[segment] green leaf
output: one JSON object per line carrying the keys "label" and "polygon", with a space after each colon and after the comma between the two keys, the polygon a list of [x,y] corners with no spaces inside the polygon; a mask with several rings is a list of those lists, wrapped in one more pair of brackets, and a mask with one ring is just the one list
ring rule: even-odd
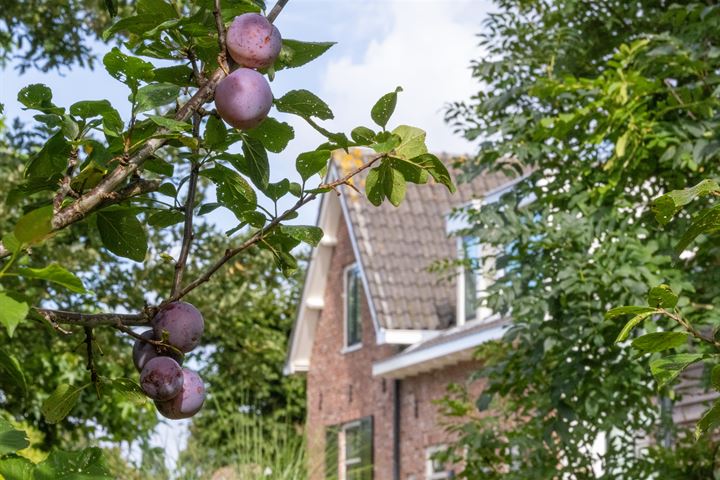
{"label": "green leaf", "polygon": [[713,233],[720,229],[720,205],[716,205],[704,210],[694,218],[690,226],[676,246],[674,251],[678,254],[682,253],[693,240],[703,233]]}
{"label": "green leaf", "polygon": [[282,39],[282,48],[273,68],[277,71],[287,68],[294,68],[299,67],[319,57],[335,44],[335,42],[305,42],[288,39]]}
{"label": "green leaf", "polygon": [[296,160],[296,169],[304,181],[307,180],[315,174],[323,170],[327,165],[331,155],[330,150],[316,150],[314,151],[301,153]]}
{"label": "green leaf", "polygon": [[40,241],[47,237],[52,231],[51,221],[53,212],[53,207],[49,205],[29,212],[19,219],[14,228],[14,234],[18,241],[24,244],[32,244]]}
{"label": "green leaf", "polygon": [[13,298],[8,292],[0,291],[0,324],[4,325],[8,333],[8,336],[12,337],[15,330],[21,321],[25,319],[29,311],[29,307],[26,302]]}
{"label": "green leaf", "polygon": [[323,236],[323,232],[321,228],[314,226],[304,226],[286,225],[282,227],[282,232],[298,240],[306,243],[314,247],[317,247]]}
{"label": "green leaf", "polygon": [[143,168],[148,171],[169,177],[173,176],[174,169],[173,165],[162,159],[158,157],[153,156],[144,161]]}
{"label": "green leaf", "polygon": [[426,136],[426,132],[423,130],[418,128],[405,125],[400,125],[392,131],[393,134],[398,135],[401,139],[401,143],[395,149],[394,156],[405,160],[409,160],[424,154],[428,152],[425,142]]}
{"label": "green leaf", "polygon": [[154,80],[163,83],[170,83],[182,87],[194,87],[196,86],[192,69],[186,65],[174,65],[174,66],[158,68],[154,69]]}
{"label": "green leaf", "polygon": [[28,447],[29,443],[25,431],[16,430],[9,422],[0,417],[0,456],[10,453],[13,453]]}
{"label": "green leaf", "polygon": [[402,91],[402,87],[397,87],[393,92],[383,95],[371,109],[371,117],[375,123],[384,129],[386,127],[387,123],[394,112],[397,102],[397,94]]}
{"label": "green leaf", "polygon": [[609,320],[625,315],[635,315],[642,314],[650,312],[651,313],[656,312],[656,309],[651,307],[637,306],[623,306],[621,307],[617,307],[610,310],[605,313],[605,319]]}
{"label": "green leaf", "polygon": [[85,119],[101,116],[103,113],[114,109],[108,100],[87,100],[77,102],[71,105],[69,110],[72,115]]}
{"label": "green leaf", "polygon": [[65,138],[62,132],[58,132],[49,139],[38,153],[31,157],[25,169],[25,178],[49,178],[56,174],[64,172],[67,167],[69,156],[72,149],[71,145]]}
{"label": "green leaf", "polygon": [[154,65],[139,58],[130,56],[123,54],[116,46],[103,57],[103,64],[110,75],[114,78],[129,86],[133,92],[137,91],[140,81],[152,81]]}
{"label": "green leaf", "polygon": [[131,211],[123,209],[115,209],[109,210],[102,210],[97,213],[97,226],[104,246],[111,252],[119,256],[131,259],[137,262],[142,262],[145,258],[148,247],[148,241],[147,234],[142,224]]}
{"label": "green leaf", "polygon": [[717,181],[711,179],[707,179],[690,188],[679,190],[674,190],[654,200],[652,204],[652,209],[658,222],[663,225],[667,224],[676,213],[684,206],[690,203],[695,199],[720,190],[720,186]]}
{"label": "green leaf", "polygon": [[268,117],[258,126],[245,132],[247,136],[255,139],[261,142],[267,150],[275,153],[279,153],[283,151],[294,137],[294,129],[288,124],[284,122],[280,122],[272,117]]}
{"label": "green leaf", "polygon": [[46,460],[38,465],[35,474],[35,480],[112,480],[113,478],[106,464],[105,458],[101,449],[95,447],[73,452],[69,452],[58,450],[52,451]]}
{"label": "green leaf", "polygon": [[3,236],[2,240],[2,244],[6,249],[12,253],[16,253],[21,249],[22,245],[13,232],[8,232]]}
{"label": "green leaf", "polygon": [[407,185],[403,174],[389,165],[387,165],[385,175],[381,175],[381,182],[382,180],[385,195],[394,206],[397,208],[405,197]]}
{"label": "green leaf", "polygon": [[276,201],[288,193],[290,187],[290,183],[288,179],[282,179],[281,181],[274,183],[269,183],[267,187],[264,192],[271,200]]}
{"label": "green leaf", "polygon": [[263,189],[267,187],[269,180],[269,164],[266,150],[261,142],[253,138],[247,137],[243,141],[242,149],[246,160],[247,174],[248,176],[258,188]]}
{"label": "green leaf", "polygon": [[456,192],[456,188],[445,165],[433,154],[427,153],[410,159],[410,161],[418,165],[429,173],[435,181],[443,185],[452,193]]}
{"label": "green leaf", "polygon": [[[3,383],[8,384],[13,384],[17,386],[22,396],[26,398],[28,391],[27,380],[19,362],[16,357],[0,349],[0,379],[3,379]],[[4,453],[0,452],[0,456]]]}
{"label": "green leaf", "polygon": [[147,221],[149,225],[159,228],[164,228],[183,222],[185,217],[182,211],[175,210],[162,210],[155,213],[150,216]]}
{"label": "green leaf", "polygon": [[24,457],[16,456],[9,456],[0,460],[0,475],[6,480],[34,480],[35,465],[31,461]]}
{"label": "green leaf", "polygon": [[366,178],[365,185],[366,195],[369,201],[375,206],[379,206],[382,202],[384,198],[384,191],[380,180],[381,176],[381,166],[370,170]]}
{"label": "green leaf", "polygon": [[717,365],[716,365],[712,368],[711,373],[710,379],[712,387],[716,390],[720,391],[720,364],[719,364]]}
{"label": "green leaf", "polygon": [[55,390],[43,403],[41,410],[47,422],[53,424],[60,422],[68,415],[77,402],[81,392],[87,385],[76,387],[66,384],[60,384]]}
{"label": "green leaf", "polygon": [[137,404],[142,404],[147,403],[148,398],[135,381],[127,378],[116,378],[109,381],[109,386],[115,394],[117,398]]}
{"label": "green leaf", "polygon": [[428,177],[428,172],[417,165],[408,161],[403,160],[394,157],[390,157],[389,162],[392,167],[402,173],[403,176],[407,182],[418,184],[423,184],[427,183]]}
{"label": "green leaf", "polygon": [[673,292],[669,286],[665,284],[652,288],[648,294],[648,303],[650,307],[669,309],[673,309],[676,305],[678,301],[678,297]]}
{"label": "green leaf", "polygon": [[179,96],[181,88],[176,85],[168,83],[153,83],[142,87],[138,89],[136,97],[137,104],[135,110],[136,113],[148,111],[175,101]]}
{"label": "green leaf", "polygon": [[357,143],[361,145],[368,145],[372,143],[376,135],[374,131],[368,128],[363,126],[355,127],[351,132],[351,138]]}
{"label": "green leaf", "polygon": [[397,147],[401,143],[401,139],[399,136],[389,132],[383,131],[376,135],[374,143],[370,146],[375,152],[380,153],[386,153],[390,152]]}
{"label": "green leaf", "polygon": [[704,354],[697,354],[683,353],[668,356],[652,360],[650,363],[651,372],[655,378],[659,388],[663,387],[676,378],[687,366],[704,358]]}
{"label": "green leaf", "polygon": [[58,264],[54,263],[43,268],[24,268],[18,269],[18,274],[23,277],[30,278],[40,279],[55,283],[60,285],[75,293],[89,293],[85,288],[81,279]]}
{"label": "green leaf", "polygon": [[656,312],[654,310],[646,313],[641,313],[635,316],[628,321],[618,335],[615,341],[617,343],[621,342],[626,340],[633,328],[634,328],[642,321],[650,316]]}
{"label": "green leaf", "polygon": [[214,115],[210,115],[207,122],[204,134],[204,140],[206,148],[212,149],[218,145],[222,144],[225,140],[227,136],[227,129],[223,121],[218,118]]}
{"label": "green leaf", "polygon": [[156,124],[169,130],[173,132],[186,132],[190,131],[193,127],[189,123],[185,122],[178,121],[174,119],[155,115],[151,115],[147,117]]}
{"label": "green leaf", "polygon": [[658,352],[681,346],[686,344],[689,337],[687,333],[681,332],[653,332],[641,336],[634,339],[632,342],[633,347],[644,352]]}
{"label": "green leaf", "polygon": [[216,194],[218,202],[233,212],[238,219],[242,220],[245,213],[254,210],[257,203],[256,193],[247,181],[234,171],[221,165],[217,165],[210,169],[203,170],[199,173],[214,182],[217,188]]}
{"label": "green leaf", "polygon": [[63,113],[65,109],[57,108],[52,102],[52,92],[49,87],[43,84],[32,84],[20,90],[17,97],[18,102],[19,102],[27,108],[37,110],[48,113]]}
{"label": "green leaf", "polygon": [[275,100],[275,104],[278,110],[282,112],[298,115],[305,118],[314,117],[324,120],[332,119],[334,116],[327,104],[314,94],[306,90],[292,90],[279,99]]}
{"label": "green leaf", "polygon": [[703,416],[696,425],[695,434],[696,440],[713,428],[717,427],[720,423],[720,400],[716,400],[711,408],[706,411]]}

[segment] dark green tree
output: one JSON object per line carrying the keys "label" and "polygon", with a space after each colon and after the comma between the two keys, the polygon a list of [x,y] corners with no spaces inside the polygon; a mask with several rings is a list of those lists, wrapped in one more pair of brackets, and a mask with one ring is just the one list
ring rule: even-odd
{"label": "dark green tree", "polygon": [[[475,419],[459,427],[462,447],[468,447],[467,478],[643,478],[664,472],[670,478],[711,478],[715,453],[700,454],[704,449],[673,447],[669,410],[660,408],[658,399],[674,397],[667,387],[653,381],[636,351],[614,345],[625,323],[613,315],[604,316],[610,306],[644,303],[649,285],[669,284],[673,291],[694,292],[679,301],[698,316],[699,325],[716,326],[717,270],[717,249],[711,247],[679,260],[673,246],[689,220],[681,217],[668,228],[661,230],[649,207],[654,197],[718,175],[717,105],[718,6],[713,2],[591,2],[569,1],[499,1],[499,12],[490,16],[481,39],[489,54],[473,65],[473,73],[484,88],[471,102],[451,105],[446,118],[470,139],[480,139],[479,154],[464,164],[469,177],[493,169],[525,174],[514,190],[499,202],[467,213],[471,226],[466,232],[494,248],[500,279],[489,289],[488,306],[512,317],[512,326],[503,340],[478,352],[486,365],[477,375],[488,378],[488,388],[478,400],[460,394],[446,403],[449,414],[464,415],[492,407],[498,414]],[[604,435],[607,452],[600,456],[593,454],[592,443]],[[658,322],[661,329],[673,329],[676,323],[668,319]],[[704,452],[715,452],[711,439]]]}

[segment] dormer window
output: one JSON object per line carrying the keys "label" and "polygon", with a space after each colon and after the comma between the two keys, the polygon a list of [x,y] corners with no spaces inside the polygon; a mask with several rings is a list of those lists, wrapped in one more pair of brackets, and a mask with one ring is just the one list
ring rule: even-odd
{"label": "dormer window", "polygon": [[345,349],[355,349],[361,347],[362,335],[361,303],[363,295],[363,287],[359,268],[357,264],[353,264],[345,269],[344,278],[344,300],[345,304],[344,311],[345,339]]}

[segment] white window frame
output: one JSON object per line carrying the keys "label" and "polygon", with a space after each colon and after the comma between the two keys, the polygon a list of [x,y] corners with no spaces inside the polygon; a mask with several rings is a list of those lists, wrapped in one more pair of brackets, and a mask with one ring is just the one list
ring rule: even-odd
{"label": "white window frame", "polygon": [[[475,316],[467,319],[465,308],[465,265],[459,265],[457,271],[457,290],[456,325],[461,326],[467,323],[490,323],[499,317],[489,308],[483,305],[483,298],[487,296],[487,290],[494,282],[503,275],[503,271],[494,269],[494,260],[483,260],[483,256],[491,256],[492,252],[485,251],[485,245],[478,241],[476,257],[487,263],[482,272],[476,272],[476,297],[478,301]],[[476,209],[498,202],[504,194],[514,189],[517,183],[525,179],[528,175],[523,176],[509,183],[487,193],[483,198],[474,200],[465,205]],[[467,218],[449,218],[446,229],[449,234],[468,227]],[[464,252],[463,237],[458,237],[457,244],[458,258],[464,259]],[[537,198],[532,193],[525,198],[521,199],[518,206],[523,207],[531,203]],[[491,269],[495,272],[491,275],[487,275]]]}
{"label": "white window frame", "polygon": [[436,472],[434,468],[433,460],[432,456],[438,452],[447,450],[447,445],[436,445],[426,449],[426,480],[443,480],[451,478],[451,470],[447,469],[441,472]]}
{"label": "white window frame", "polygon": [[[343,354],[355,351],[362,348],[362,309],[360,308],[358,314],[358,321],[360,324],[360,340],[356,343],[352,345],[348,345],[349,318],[348,313],[348,272],[354,269],[357,270],[358,280],[362,284],[362,278],[359,269],[359,264],[356,262],[346,266],[343,270],[343,291],[342,295],[343,305],[343,347],[341,351]],[[359,302],[362,302],[362,295],[360,295]],[[364,291],[364,287],[362,287],[363,293]]]}
{"label": "white window frame", "polygon": [[346,480],[348,475],[348,469],[362,462],[362,456],[354,457],[349,459],[346,457],[347,453],[347,431],[354,428],[358,429],[359,434],[362,435],[361,427],[362,427],[361,421],[358,420],[344,424],[341,429],[340,433],[340,437],[338,440],[340,455],[340,480]]}

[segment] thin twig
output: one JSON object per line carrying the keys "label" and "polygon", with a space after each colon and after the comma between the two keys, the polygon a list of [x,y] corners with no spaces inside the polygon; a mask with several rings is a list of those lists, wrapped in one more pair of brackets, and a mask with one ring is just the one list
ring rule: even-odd
{"label": "thin twig", "polygon": [[111,325],[116,329],[142,342],[151,344],[161,350],[168,351],[168,352],[172,351],[173,353],[181,358],[184,358],[185,354],[175,346],[169,344],[162,341],[144,337],[140,334],[138,334],[132,330],[132,329],[121,323]]}
{"label": "thin twig", "polygon": [[215,18],[216,27],[218,35],[219,54],[217,59],[220,67],[224,70],[227,75],[231,72],[227,61],[226,32],[224,22],[222,16],[221,0],[214,0],[214,9],[213,13]]}
{"label": "thin twig", "polygon": [[66,197],[71,191],[71,182],[73,173],[78,161],[78,152],[77,148],[73,148],[69,156],[67,169],[63,178],[61,181],[59,190],[53,200],[53,212],[55,214],[61,210],[62,204]]}
{"label": "thin twig", "polygon": [[[199,163],[193,160],[190,175],[188,182],[188,191],[186,201],[183,209],[185,218],[182,243],[181,250],[175,268],[173,283],[171,291],[171,296],[176,295],[180,288],[192,242],[194,237],[193,230],[193,216],[196,192],[199,173]],[[199,138],[200,116],[196,113],[193,117],[193,137]]]}
{"label": "thin twig", "polygon": [[125,325],[140,326],[149,324],[155,311],[150,309],[138,314],[128,314],[110,313],[92,314],[39,308],[35,308],[35,311],[52,324],[81,325],[83,326],[94,327],[101,325],[114,325],[120,323]]}
{"label": "thin twig", "polygon": [[675,313],[669,311],[661,308],[661,312],[670,318],[674,320],[681,326],[690,333],[696,338],[701,341],[712,345],[716,348],[720,349],[720,342],[713,339],[705,336],[691,325],[687,320],[683,318],[681,314],[676,309]]}
{"label": "thin twig", "polygon": [[670,79],[665,79],[664,84],[669,88],[671,93],[676,100],[681,106],[685,108],[688,114],[693,120],[697,120],[697,118],[691,110],[687,109],[687,105],[683,101],[674,88]]}
{"label": "thin twig", "polygon": [[278,0],[266,18],[271,23],[273,23],[282,10],[288,2],[290,0]]}

